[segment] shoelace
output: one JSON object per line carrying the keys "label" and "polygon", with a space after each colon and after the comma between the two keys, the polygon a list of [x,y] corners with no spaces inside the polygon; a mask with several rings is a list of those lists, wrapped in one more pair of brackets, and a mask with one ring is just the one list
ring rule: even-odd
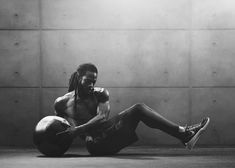
{"label": "shoelace", "polygon": [[201,126],[201,123],[197,124],[196,124],[188,126],[186,124],[186,129],[184,130],[188,131],[192,131],[197,128]]}

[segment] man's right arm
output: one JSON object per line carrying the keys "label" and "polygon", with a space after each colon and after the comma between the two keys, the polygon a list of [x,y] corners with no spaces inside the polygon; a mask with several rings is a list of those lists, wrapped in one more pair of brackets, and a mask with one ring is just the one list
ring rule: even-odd
{"label": "man's right arm", "polygon": [[67,107],[66,105],[69,99],[69,97],[65,95],[64,96],[58,97],[55,101],[54,103],[55,115],[62,117],[66,116],[65,115],[65,111]]}

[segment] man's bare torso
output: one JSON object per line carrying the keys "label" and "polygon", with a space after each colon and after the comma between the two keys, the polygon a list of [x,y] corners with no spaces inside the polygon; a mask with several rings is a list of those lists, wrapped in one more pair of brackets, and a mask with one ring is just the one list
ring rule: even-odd
{"label": "man's bare torso", "polygon": [[72,91],[59,98],[58,99],[56,103],[55,101],[55,107],[56,111],[58,114],[57,115],[61,116],[67,119],[71,124],[76,126],[79,125],[86,123],[88,121],[96,115],[97,111],[98,102],[94,95],[90,95],[83,99],[79,98],[77,100],[76,110],[74,105],[75,101],[75,95],[74,91]]}

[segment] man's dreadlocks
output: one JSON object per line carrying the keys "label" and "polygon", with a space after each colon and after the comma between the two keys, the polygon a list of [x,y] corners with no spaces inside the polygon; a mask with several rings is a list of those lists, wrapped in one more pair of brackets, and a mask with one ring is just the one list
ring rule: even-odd
{"label": "man's dreadlocks", "polygon": [[77,70],[73,73],[72,74],[70,78],[69,83],[68,92],[75,91],[75,110],[77,109],[76,107],[78,96],[79,87],[79,83],[81,80],[82,76],[84,76],[85,75],[87,71],[93,72],[98,74],[98,71],[95,65],[90,63],[84,63],[86,64],[82,64],[78,66]]}

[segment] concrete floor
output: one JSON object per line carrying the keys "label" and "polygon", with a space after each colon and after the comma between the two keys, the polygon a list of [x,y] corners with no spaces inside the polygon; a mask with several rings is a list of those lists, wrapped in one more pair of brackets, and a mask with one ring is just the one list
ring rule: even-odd
{"label": "concrete floor", "polygon": [[114,156],[98,157],[90,157],[87,152],[84,148],[75,148],[68,150],[63,157],[59,158],[53,158],[45,157],[38,152],[37,150],[33,149],[24,149],[2,148],[0,150],[0,167],[3,168],[54,168],[52,167],[61,168],[100,168],[124,168],[128,168],[132,167],[137,168],[182,168],[235,168],[235,148],[197,148],[191,151],[186,150],[181,148],[167,148],[145,147],[130,147],[123,150],[118,154]]}

